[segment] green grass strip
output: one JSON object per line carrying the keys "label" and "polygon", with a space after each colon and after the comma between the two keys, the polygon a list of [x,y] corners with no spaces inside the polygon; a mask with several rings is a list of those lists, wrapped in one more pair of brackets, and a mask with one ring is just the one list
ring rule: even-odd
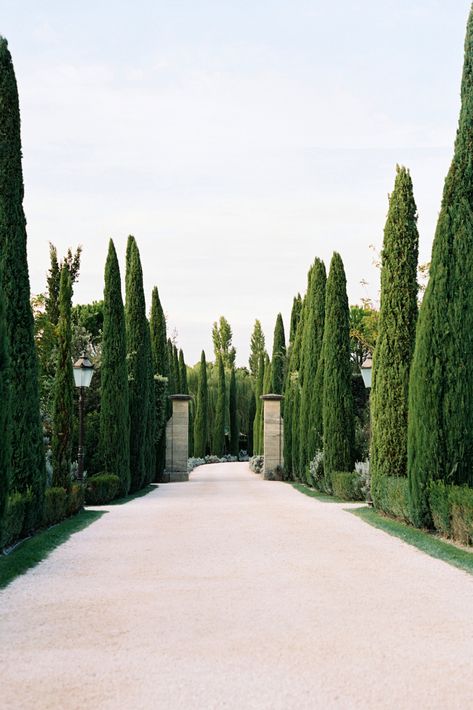
{"label": "green grass strip", "polygon": [[392,535],[415,547],[430,556],[444,561],[451,565],[467,572],[473,575],[473,553],[449,543],[424,530],[418,529],[399,521],[388,518],[367,507],[347,510],[367,523]]}
{"label": "green grass strip", "polygon": [[339,499],[335,497],[321,492],[304,484],[299,483],[295,482],[291,482],[291,485],[298,491],[310,497],[312,497],[322,502],[333,503],[337,503],[346,502]]}
{"label": "green grass strip", "polygon": [[46,530],[39,532],[31,538],[27,539],[15,548],[7,555],[0,555],[0,589],[5,587],[18,576],[23,574],[43,560],[55,549],[70,538],[73,534],[82,530],[102,516],[104,512],[98,511],[82,510],[76,515]]}
{"label": "green grass strip", "polygon": [[113,505],[121,505],[129,502],[137,498],[143,497],[152,491],[155,490],[159,487],[157,484],[151,484],[136,492],[121,498],[116,499],[104,505],[108,507],[108,506]]}

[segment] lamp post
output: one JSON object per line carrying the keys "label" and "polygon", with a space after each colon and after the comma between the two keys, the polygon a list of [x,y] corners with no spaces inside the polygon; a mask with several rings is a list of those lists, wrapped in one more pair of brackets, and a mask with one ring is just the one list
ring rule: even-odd
{"label": "lamp post", "polygon": [[360,369],[364,384],[366,389],[371,389],[372,381],[372,359],[373,358],[369,357],[361,364]]}
{"label": "lamp post", "polygon": [[94,366],[87,357],[85,352],[74,364],[73,369],[75,384],[79,389],[79,436],[78,459],[78,480],[83,481],[84,461],[84,452],[83,448],[84,430],[84,404],[85,394],[84,390],[90,386],[94,371]]}

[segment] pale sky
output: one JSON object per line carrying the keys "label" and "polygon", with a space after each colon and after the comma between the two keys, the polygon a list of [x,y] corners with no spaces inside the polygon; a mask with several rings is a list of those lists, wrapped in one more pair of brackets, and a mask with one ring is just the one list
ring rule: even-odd
{"label": "pale sky", "polygon": [[80,281],[75,290],[76,303],[102,298],[104,265],[109,237],[114,237],[123,270],[126,236],[134,233],[141,252],[148,305],[153,285],[158,285],[171,332],[175,327],[188,364],[196,363],[203,347],[212,358],[211,323],[223,313],[233,326],[238,364],[246,364],[253,321],[260,317],[270,348],[276,315],[282,311],[286,328],[294,294],[305,289],[307,270],[316,255],[328,262],[334,249],[341,253],[347,273],[350,302],[378,295],[378,277],[368,245],[380,247],[396,162],[410,167],[418,206],[422,262],[429,259],[444,179],[450,163],[457,124],[464,37],[470,2],[466,0],[284,0],[142,0],[128,1],[0,0],[0,31],[8,40],[16,71],[20,95],[29,262],[32,293],[44,291],[50,239],[61,254],[80,243],[84,247]]}

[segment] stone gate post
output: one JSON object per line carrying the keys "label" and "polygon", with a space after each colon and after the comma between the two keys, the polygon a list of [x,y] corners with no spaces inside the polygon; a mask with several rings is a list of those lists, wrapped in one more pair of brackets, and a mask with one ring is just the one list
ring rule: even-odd
{"label": "stone gate post", "polygon": [[263,479],[270,480],[280,479],[280,475],[276,469],[282,469],[284,464],[283,455],[283,420],[281,414],[281,407],[282,395],[268,394],[262,396],[264,411],[263,415],[264,419],[264,460]]}
{"label": "stone gate post", "polygon": [[172,403],[172,416],[168,421],[166,427],[166,465],[164,479],[167,482],[174,482],[187,481],[189,478],[187,470],[188,454],[189,420],[189,402],[192,398],[188,395],[176,394],[169,397]]}

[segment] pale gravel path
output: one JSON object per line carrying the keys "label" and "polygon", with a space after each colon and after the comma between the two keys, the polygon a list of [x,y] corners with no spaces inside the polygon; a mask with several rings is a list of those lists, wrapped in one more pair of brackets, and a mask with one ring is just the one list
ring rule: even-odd
{"label": "pale gravel path", "polygon": [[285,484],[260,481],[243,463],[199,467],[187,483],[163,485],[153,493],[122,506],[111,507],[101,519],[73,537],[36,568],[14,582],[0,597],[0,707],[7,709],[183,709],[382,708],[467,708],[473,705],[473,578],[371,527],[335,504],[314,501]]}

